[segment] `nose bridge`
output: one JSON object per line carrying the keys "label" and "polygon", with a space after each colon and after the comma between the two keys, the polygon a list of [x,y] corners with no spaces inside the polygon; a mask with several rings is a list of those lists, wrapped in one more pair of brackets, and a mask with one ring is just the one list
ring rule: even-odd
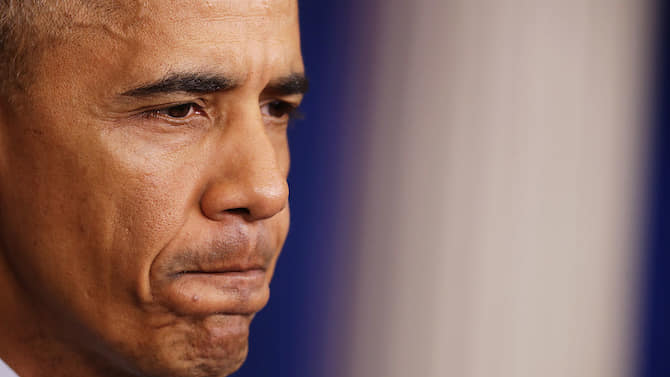
{"label": "nose bridge", "polygon": [[221,135],[216,149],[217,161],[217,171],[201,200],[201,209],[206,216],[216,220],[229,214],[242,214],[250,220],[257,220],[271,217],[284,209],[288,202],[288,187],[278,152],[267,133],[261,117],[256,106],[256,112],[244,111],[229,119]]}

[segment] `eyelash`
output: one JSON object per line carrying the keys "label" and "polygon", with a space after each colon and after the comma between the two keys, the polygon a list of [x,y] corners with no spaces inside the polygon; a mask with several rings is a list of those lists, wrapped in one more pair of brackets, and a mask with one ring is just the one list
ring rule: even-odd
{"label": "eyelash", "polygon": [[261,111],[263,114],[263,107],[268,106],[275,106],[275,110],[279,110],[282,116],[273,116],[269,114],[268,115],[274,118],[279,119],[286,117],[288,122],[295,119],[300,119],[302,116],[298,109],[298,106],[289,102],[284,101],[280,100],[274,100],[261,104]]}
{"label": "eyelash", "polygon": [[[201,106],[192,102],[187,103],[177,104],[162,108],[151,110],[145,113],[148,117],[171,121],[181,121],[186,120],[192,116],[196,114],[204,113]],[[170,110],[178,110],[183,109],[187,110],[186,114],[182,116],[177,116],[169,115]]]}
{"label": "eyelash", "polygon": [[[186,122],[191,116],[205,114],[202,106],[193,102],[185,102],[147,111],[142,114],[146,118],[162,120],[170,122]],[[302,113],[299,113],[298,106],[289,102],[281,100],[274,100],[269,102],[261,103],[260,106],[262,115],[274,118],[276,122],[283,122],[283,118],[286,117],[286,123],[296,119],[302,118]],[[183,116],[173,116],[168,114],[172,110],[188,110]],[[263,109],[265,106],[273,106],[276,108],[268,110],[266,115]],[[274,110],[280,112],[281,116],[274,116],[270,114]]]}

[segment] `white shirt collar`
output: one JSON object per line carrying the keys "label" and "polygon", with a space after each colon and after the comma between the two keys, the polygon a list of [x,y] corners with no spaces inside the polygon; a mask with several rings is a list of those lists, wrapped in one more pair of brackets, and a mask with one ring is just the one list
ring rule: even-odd
{"label": "white shirt collar", "polygon": [[0,358],[0,377],[18,377],[18,375],[5,363]]}

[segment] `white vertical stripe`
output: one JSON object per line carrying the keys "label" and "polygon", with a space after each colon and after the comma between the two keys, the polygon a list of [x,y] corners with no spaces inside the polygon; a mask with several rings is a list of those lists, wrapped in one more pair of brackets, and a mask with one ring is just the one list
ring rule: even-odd
{"label": "white vertical stripe", "polygon": [[375,85],[370,89],[372,133],[367,159],[368,179],[360,216],[358,291],[354,300],[347,376],[572,377],[613,377],[630,375],[636,260],[635,232],[645,124],[641,115],[647,32],[645,22],[646,2],[635,0],[409,0],[384,2],[377,54]]}

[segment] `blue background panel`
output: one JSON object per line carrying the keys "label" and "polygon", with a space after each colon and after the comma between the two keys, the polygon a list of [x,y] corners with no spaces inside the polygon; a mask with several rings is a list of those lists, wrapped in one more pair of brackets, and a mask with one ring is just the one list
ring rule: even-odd
{"label": "blue background panel", "polygon": [[655,56],[655,76],[653,81],[654,97],[653,105],[654,115],[653,119],[651,173],[649,196],[649,218],[647,230],[647,257],[643,274],[645,291],[643,306],[643,320],[642,345],[640,349],[640,377],[670,377],[670,231],[669,225],[670,205],[670,88],[670,41],[669,34],[670,7],[668,0],[657,0],[657,32]]}

